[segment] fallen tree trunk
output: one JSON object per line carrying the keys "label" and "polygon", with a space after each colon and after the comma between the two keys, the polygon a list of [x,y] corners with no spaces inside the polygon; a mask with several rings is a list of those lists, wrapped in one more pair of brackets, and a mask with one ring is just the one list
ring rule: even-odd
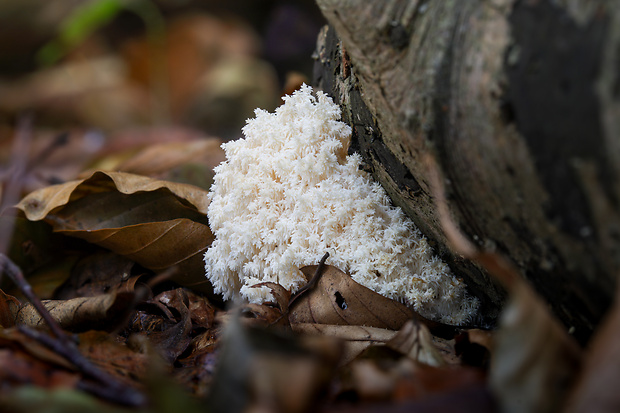
{"label": "fallen tree trunk", "polygon": [[451,252],[437,217],[423,159],[428,153],[435,157],[446,179],[450,211],[463,232],[481,247],[506,255],[543,295],[560,318],[579,340],[585,342],[611,302],[620,261],[620,217],[618,213],[620,150],[620,10],[610,1],[575,1],[569,2],[500,0],[486,1],[411,1],[361,2],[350,0],[321,0],[317,1],[331,26],[322,30],[317,47],[315,83],[342,105],[344,119],[354,127],[352,149],[362,153],[366,166],[387,191],[395,204],[403,208],[457,275],[462,276],[484,305],[476,324],[492,326],[506,294],[483,270]]}

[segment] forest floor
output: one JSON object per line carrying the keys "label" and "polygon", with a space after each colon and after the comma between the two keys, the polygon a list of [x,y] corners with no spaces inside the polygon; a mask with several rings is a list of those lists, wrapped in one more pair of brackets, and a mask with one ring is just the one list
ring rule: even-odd
{"label": "forest floor", "polygon": [[[454,247],[505,282],[511,297],[496,331],[443,326],[420,318],[402,304],[387,299],[353,282],[347,274],[322,263],[301,270],[317,282],[298,297],[272,283],[273,301],[262,305],[221,301],[206,282],[202,257],[213,238],[205,215],[214,167],[225,159],[220,143],[239,137],[242,125],[257,106],[272,111],[283,96],[311,79],[312,53],[322,19],[313,5],[282,2],[260,14],[235,3],[225,10],[157,8],[147,1],[130,10],[112,1],[95,1],[96,7],[37,26],[21,25],[29,10],[7,9],[1,15],[0,44],[7,50],[0,63],[0,156],[1,174],[0,267],[4,273],[0,295],[0,411],[83,412],[326,411],[555,411],[568,402],[573,409],[594,408],[592,388],[611,399],[596,398],[601,404],[613,402],[613,366],[600,370],[613,356],[620,338],[613,327],[614,308],[609,326],[601,328],[588,351],[579,347],[531,289],[497,256],[472,249],[453,231]],[[339,285],[341,295],[356,299],[338,308],[325,293],[327,283]],[[310,301],[323,311],[321,317],[302,313]]]}

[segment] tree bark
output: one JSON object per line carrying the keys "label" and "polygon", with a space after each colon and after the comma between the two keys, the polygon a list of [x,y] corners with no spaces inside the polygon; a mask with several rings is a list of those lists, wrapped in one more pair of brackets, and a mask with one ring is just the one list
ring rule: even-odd
{"label": "tree bark", "polygon": [[428,153],[435,156],[445,178],[450,210],[462,231],[482,248],[506,255],[546,299],[561,320],[580,341],[585,342],[611,302],[620,261],[620,217],[618,213],[620,160],[620,9],[616,0],[538,0],[436,1],[392,0],[380,2],[361,2],[353,0],[317,0],[330,25],[320,33],[316,54],[315,83],[343,106],[343,117],[354,129],[352,149],[361,153],[368,169],[385,188],[395,204],[402,207],[431,242],[436,251],[482,300],[483,305],[477,325],[493,325],[506,294],[482,269],[450,252],[436,213],[423,160]]}

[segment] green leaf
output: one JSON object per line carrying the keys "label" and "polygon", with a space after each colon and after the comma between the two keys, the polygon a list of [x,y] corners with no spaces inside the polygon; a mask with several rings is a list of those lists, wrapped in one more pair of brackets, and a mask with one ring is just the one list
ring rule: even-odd
{"label": "green leaf", "polygon": [[84,4],[74,10],[63,22],[60,28],[58,37],[42,47],[37,54],[37,58],[40,63],[44,65],[50,65],[54,63],[64,55],[67,51],[83,41],[95,31],[109,22],[125,7],[119,0],[96,0]]}

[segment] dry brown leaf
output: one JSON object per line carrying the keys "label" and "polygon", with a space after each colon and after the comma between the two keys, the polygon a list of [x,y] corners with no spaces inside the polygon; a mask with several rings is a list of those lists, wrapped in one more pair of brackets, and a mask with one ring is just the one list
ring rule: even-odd
{"label": "dry brown leaf", "polygon": [[[31,139],[28,146],[27,166],[27,170],[20,183],[25,194],[47,185],[51,182],[63,182],[75,179],[79,174],[104,146],[105,140],[103,134],[97,132],[76,130],[51,130],[47,128],[33,128]],[[11,139],[0,139],[0,165],[9,165],[14,160],[12,146],[16,144],[15,137]]]}
{"label": "dry brown leaf", "polygon": [[345,341],[343,353],[340,361],[341,365],[349,363],[371,346],[378,345],[384,345],[419,362],[436,366],[445,364],[441,355],[432,343],[432,337],[426,327],[411,320],[398,331],[373,327],[333,325],[306,323],[292,324],[293,330],[299,333],[332,337]]}
{"label": "dry brown leaf", "polygon": [[194,186],[158,180],[142,176],[119,172],[110,172],[96,171],[88,178],[81,180],[73,181],[40,189],[26,196],[16,207],[23,211],[29,220],[36,221],[44,219],[54,209],[65,205],[87,195],[110,191],[117,191],[123,194],[131,194],[144,191],[148,192],[163,188],[167,189],[177,197],[192,205],[199,213],[206,214],[209,202],[205,191]]}
{"label": "dry brown leaf", "polygon": [[[140,142],[143,147],[132,147],[114,152],[97,161],[91,168],[98,170],[117,171],[147,176],[168,181],[190,184],[205,189],[209,189],[213,182],[214,168],[225,159],[224,151],[221,147],[221,139],[196,134],[187,136],[181,135],[178,140],[162,142],[148,141],[144,143]],[[176,131],[177,136],[179,131],[171,130],[172,137]]]}
{"label": "dry brown leaf", "polygon": [[45,220],[51,224],[56,232],[80,238],[101,246],[135,261],[147,268],[157,271],[174,266],[178,269],[172,279],[180,284],[210,291],[210,286],[204,276],[203,254],[213,239],[205,214],[208,203],[207,192],[191,185],[179,184],[128,174],[96,172],[88,179],[45,188],[29,195],[17,205],[30,220]]}
{"label": "dry brown leaf", "polygon": [[224,328],[218,365],[207,402],[209,406],[218,411],[312,412],[318,396],[326,389],[340,355],[340,346],[338,340],[323,336],[315,337],[294,335],[284,330],[257,328],[244,325],[241,321],[236,308]]}
{"label": "dry brown leaf", "polygon": [[[1,391],[11,390],[11,386],[17,384],[50,387],[60,386],[87,389],[97,386],[100,390],[103,385],[87,373],[79,374],[73,364],[64,357],[32,337],[15,329],[1,329],[0,334],[0,379],[3,384]],[[147,355],[131,352],[127,347],[118,343],[115,336],[102,332],[96,333],[92,332],[79,335],[79,352],[84,355],[102,369],[128,383],[132,382],[143,376],[146,369]]]}
{"label": "dry brown leaf", "polygon": [[187,291],[189,305],[188,307],[193,328],[203,328],[208,329],[213,326],[215,318],[215,309],[209,300],[190,291]]}
{"label": "dry brown leaf", "polygon": [[287,326],[286,317],[283,317],[282,312],[277,308],[270,306],[271,305],[249,303],[243,307],[241,314],[242,316],[242,321],[247,324],[257,327],[269,327],[275,325]]}
{"label": "dry brown leaf", "polygon": [[448,366],[434,367],[419,363],[407,357],[395,358],[388,353],[374,351],[356,360],[340,372],[340,376],[333,390],[337,398],[344,393],[347,400],[356,400],[357,402],[329,406],[323,411],[332,412],[350,411],[363,412],[459,412],[465,411],[492,412],[497,411],[490,393],[486,388],[486,375],[481,369],[458,366]]}
{"label": "dry brown leaf", "polygon": [[115,169],[125,172],[130,173],[147,176],[156,176],[164,174],[173,169],[181,165],[189,163],[198,163],[205,164],[213,168],[226,159],[221,147],[222,141],[219,139],[213,138],[198,140],[187,142],[171,142],[158,144],[149,146],[130,158],[118,165]]}
{"label": "dry brown leaf", "polygon": [[15,349],[11,350],[4,348],[0,348],[0,380],[3,385],[1,391],[5,393],[15,389],[17,386],[30,385],[46,388],[62,387],[66,388],[74,387],[79,380],[79,374],[62,369],[36,358],[21,349]]}
{"label": "dry brown leaf", "polygon": [[292,330],[299,333],[333,337],[343,340],[368,343],[368,345],[379,344],[385,343],[396,336],[397,331],[382,328],[361,326],[321,324],[314,323],[297,323],[292,325]]}
{"label": "dry brown leaf", "polygon": [[220,312],[216,316],[216,322],[222,327],[226,326],[231,320],[238,317],[245,326],[251,326],[257,328],[265,328],[276,327],[291,328],[285,313],[284,315],[280,308],[274,306],[269,303],[262,304],[248,303],[239,308],[241,314],[237,315],[235,311]]}
{"label": "dry brown leaf", "polygon": [[279,284],[271,282],[263,282],[252,286],[253,288],[268,287],[271,291],[274,299],[282,314],[287,314],[289,310],[288,306],[291,298],[291,292]]}
{"label": "dry brown leaf", "polygon": [[79,351],[102,370],[115,377],[131,385],[136,385],[140,379],[144,379],[148,370],[150,359],[148,354],[133,351],[128,346],[118,343],[115,336],[101,331],[89,331],[79,335]]}
{"label": "dry brown leaf", "polygon": [[[356,361],[350,365],[350,383],[347,383],[363,402],[375,402],[382,401],[387,402],[400,404],[406,401],[421,400],[435,395],[447,405],[452,401],[453,392],[462,389],[471,390],[475,386],[485,387],[485,375],[478,369],[451,366],[447,367],[434,367],[416,363],[408,358],[390,362],[379,359],[365,358]],[[421,409],[420,411],[446,411],[444,405],[435,409]],[[399,411],[418,411],[413,405],[409,410],[403,406]],[[386,405],[386,411],[393,411]],[[466,407],[464,411],[470,411]]]}
{"label": "dry brown leaf", "polygon": [[218,359],[215,349],[218,342],[218,337],[210,330],[198,336],[192,340],[188,349],[184,354],[189,354],[188,356],[176,360],[173,375],[178,382],[184,383],[187,388],[190,388],[193,394],[199,397],[203,397],[207,394]]}
{"label": "dry brown leaf", "polygon": [[580,366],[581,350],[573,339],[550,313],[548,308],[523,281],[513,285],[509,302],[504,309],[500,319],[500,327],[494,337],[494,350],[491,355],[491,362],[489,384],[503,410],[507,412],[556,412],[564,403],[571,385]]}
{"label": "dry brown leaf", "polygon": [[102,157],[92,164],[93,171],[98,170],[107,170],[111,171],[116,170],[118,165],[145,148],[156,145],[174,142],[189,142],[197,140],[207,139],[208,137],[198,130],[180,126],[174,126],[156,125],[158,126],[124,128],[107,135],[106,143],[101,152]]}
{"label": "dry brown leaf", "polygon": [[[241,311],[241,321],[248,325],[267,327],[276,326],[290,328],[290,323],[288,317],[288,309],[291,293],[279,284],[271,282],[264,282],[251,286],[254,288],[266,287],[271,290],[275,303],[265,303],[261,305],[251,303],[244,305]],[[224,315],[219,318],[224,320],[230,317],[228,315]]]}
{"label": "dry brown leaf", "polygon": [[476,329],[470,329],[465,332],[467,337],[468,342],[474,344],[478,345],[484,348],[490,352],[493,350],[493,334],[491,331]]}
{"label": "dry brown leaf", "polygon": [[318,356],[297,354],[293,357],[280,353],[269,353],[265,352],[252,360],[250,365],[249,384],[252,393],[257,395],[257,399],[251,411],[274,411],[300,413],[309,411],[308,407],[312,405],[324,387],[331,372],[329,366],[324,362],[320,364]]}
{"label": "dry brown leaf", "polygon": [[0,84],[3,93],[0,97],[0,105],[5,113],[19,114],[29,110],[36,110],[40,119],[39,124],[44,122],[42,118],[55,119],[55,124],[66,125],[89,125],[92,129],[113,130],[146,123],[149,115],[149,102],[141,89],[126,81],[126,71],[123,62],[117,57],[111,55],[67,62],[37,71],[17,81],[13,79],[4,79]]}
{"label": "dry brown leaf", "polygon": [[[72,269],[69,277],[54,293],[54,299],[61,299],[65,300],[78,297],[93,296],[104,294],[110,291],[114,291],[122,285],[126,288],[129,281],[135,283],[131,276],[131,270],[135,266],[135,262],[119,255],[108,251],[101,251],[86,256],[75,263]],[[133,289],[126,289],[130,293]]]}
{"label": "dry brown leaf", "polygon": [[[308,323],[366,326],[399,330],[405,322],[415,317],[414,312],[402,304],[381,295],[353,281],[350,276],[332,266],[327,267],[314,288],[298,298],[291,307],[289,317],[291,324],[302,323]],[[317,266],[307,266],[300,269],[310,279],[316,270]]]}
{"label": "dry brown leaf", "polygon": [[571,396],[567,405],[566,412],[577,413],[593,412],[602,413],[620,412],[620,395],[617,390],[617,384],[620,378],[620,289],[616,293],[616,301],[599,327],[589,346],[584,362],[584,367],[580,373],[575,386],[571,392]]}
{"label": "dry brown leaf", "polygon": [[213,238],[212,234],[208,226],[188,219],[176,219],[168,221],[130,225],[124,227],[96,230],[70,231],[59,230],[58,232],[87,240],[133,260],[145,267],[156,271],[160,271],[175,265],[176,273],[170,278],[180,284],[198,289],[202,287],[209,290],[208,283],[204,275],[203,255]]}
{"label": "dry brown leaf", "polygon": [[476,262],[503,283],[510,296],[507,304],[501,313],[499,330],[495,333],[493,351],[491,357],[489,384],[502,411],[507,412],[551,412],[558,411],[566,400],[568,391],[581,364],[581,350],[576,342],[551,313],[549,307],[513,267],[509,261],[499,254],[482,251],[465,237],[451,217],[439,171],[432,158],[428,157],[426,161],[439,216],[442,227],[453,249],[465,257]]}
{"label": "dry brown leaf", "polygon": [[[405,360],[398,367],[400,375],[393,389],[393,396],[396,402],[408,400],[429,398],[429,396],[436,396],[434,407],[425,411],[457,411],[496,412],[497,410],[487,388],[486,374],[478,368],[450,366],[434,367],[426,365],[412,363]],[[409,411],[417,411],[413,405]]]}
{"label": "dry brown leaf", "polygon": [[18,299],[12,296],[7,294],[0,290],[0,327],[5,328],[13,327],[15,324],[15,316],[21,304]]}
{"label": "dry brown leaf", "polygon": [[351,383],[349,384],[352,389],[360,399],[365,402],[369,401],[374,402],[382,400],[390,400],[393,396],[394,391],[398,377],[395,377],[392,371],[387,371],[379,366],[376,360],[364,359],[357,361],[350,366],[350,377]]}
{"label": "dry brown leaf", "polygon": [[146,303],[153,305],[162,311],[163,315],[148,313],[139,310],[135,315],[133,321],[133,331],[138,334],[146,335],[153,346],[158,349],[164,359],[171,363],[175,361],[178,356],[185,351],[191,341],[190,333],[192,324],[188,307],[189,303],[188,296],[184,289],[179,288],[177,289],[165,291]]}
{"label": "dry brown leaf", "polygon": [[[90,330],[108,330],[115,327],[124,319],[123,315],[133,308],[134,294],[126,293],[115,294],[111,293],[92,297],[82,297],[66,300],[46,300],[42,302],[53,318],[65,329],[76,332]],[[44,326],[45,324],[37,310],[28,302],[18,310],[15,316],[15,323],[32,327]]]}
{"label": "dry brown leaf", "polygon": [[427,327],[410,319],[390,340],[386,342],[386,346],[403,354],[407,355],[412,359],[421,363],[432,366],[441,366],[446,364],[441,354],[435,347],[433,343],[433,339]]}
{"label": "dry brown leaf", "polygon": [[334,325],[309,323],[296,323],[291,325],[294,332],[303,333],[301,334],[324,336],[336,338],[343,341],[343,348],[341,357],[339,361],[339,365],[345,365],[349,363],[353,360],[369,347],[373,345],[381,345],[393,338],[397,332],[392,330],[373,327]]}
{"label": "dry brown leaf", "polygon": [[10,328],[8,329],[0,329],[0,349],[9,349],[11,350],[22,349],[33,357],[50,364],[69,370],[73,370],[76,368],[62,356],[41,343],[25,335],[15,328]]}

